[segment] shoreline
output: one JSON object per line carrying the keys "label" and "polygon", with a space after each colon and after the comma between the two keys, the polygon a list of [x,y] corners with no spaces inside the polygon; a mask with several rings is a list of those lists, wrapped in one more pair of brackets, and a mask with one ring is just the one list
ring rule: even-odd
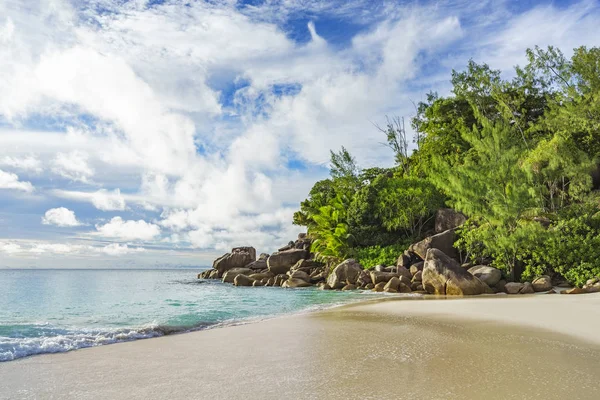
{"label": "shoreline", "polygon": [[[417,380],[445,374],[453,375],[452,368],[439,371],[440,365],[432,361],[503,374],[500,369],[529,360],[542,368],[558,363],[566,363],[571,370],[578,367],[578,379],[588,380],[600,376],[600,337],[596,334],[600,328],[600,293],[575,296],[541,295],[438,299],[407,298],[371,299],[318,311],[277,317],[250,323],[89,348],[58,354],[46,354],[0,363],[0,399],[57,398],[154,398],[160,397],[221,398],[277,398],[302,393],[301,398],[367,398],[382,377],[392,369],[408,374],[418,365],[421,376]],[[411,387],[413,398],[426,398],[424,388],[421,384]],[[562,391],[551,383],[547,398],[558,398]],[[327,383],[337,375],[340,386],[333,389]],[[599,388],[589,393],[591,399],[600,394]],[[559,379],[566,390],[572,384]],[[351,387],[356,397],[343,391]],[[453,395],[460,395],[462,389],[456,387]],[[380,398],[392,397],[385,390]],[[535,379],[549,378],[543,374]]]}

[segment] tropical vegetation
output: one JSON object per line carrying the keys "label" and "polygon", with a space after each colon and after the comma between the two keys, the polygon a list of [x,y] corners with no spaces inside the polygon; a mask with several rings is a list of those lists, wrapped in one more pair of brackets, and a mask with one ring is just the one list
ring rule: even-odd
{"label": "tropical vegetation", "polygon": [[395,156],[395,166],[388,168],[359,168],[354,157],[344,148],[331,154],[331,177],[316,183],[294,217],[295,224],[307,227],[309,235],[314,239],[313,250],[322,260],[332,263],[353,256],[368,268],[378,264],[392,264],[409,244],[431,234],[436,209],[450,207],[467,215],[468,221],[459,230],[459,238],[455,244],[464,262],[487,262],[503,270],[514,279],[529,279],[542,274],[558,275],[574,284],[580,285],[600,272],[600,48],[577,47],[569,59],[554,47],[536,48],[527,51],[528,63],[523,67],[516,67],[512,78],[506,79],[487,65],[470,62],[464,71],[452,71],[452,92],[445,96],[429,93],[426,101],[419,104],[411,123],[415,138],[410,144],[402,118],[392,118],[382,130]]}

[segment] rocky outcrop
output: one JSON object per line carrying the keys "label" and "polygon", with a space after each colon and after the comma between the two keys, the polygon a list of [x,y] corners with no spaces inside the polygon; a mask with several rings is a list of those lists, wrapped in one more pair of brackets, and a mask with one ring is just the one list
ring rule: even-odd
{"label": "rocky outcrop", "polygon": [[397,291],[398,287],[400,284],[400,279],[396,277],[392,277],[386,284],[384,287],[384,291],[385,291],[391,288],[392,289],[395,291]]}
{"label": "rocky outcrop", "polygon": [[288,279],[282,283],[281,287],[286,288],[296,288],[312,286],[310,283],[302,279],[298,278],[290,278]]}
{"label": "rocky outcrop", "polygon": [[371,271],[370,274],[371,279],[372,283],[376,285],[381,282],[386,283],[391,279],[394,277],[399,277],[399,275],[395,273],[387,272]]}
{"label": "rocky outcrop", "polygon": [[227,283],[233,283],[233,279],[234,279],[236,275],[241,274],[251,275],[254,271],[250,269],[246,268],[234,268],[227,271],[222,275],[221,280],[222,282]]}
{"label": "rocky outcrop", "polygon": [[524,286],[523,283],[517,282],[510,282],[505,284],[505,287],[506,293],[511,294],[519,294],[519,293]]}
{"label": "rocky outcrop", "polygon": [[531,294],[535,293],[532,283],[528,282],[525,282],[522,289],[520,290],[519,294]]}
{"label": "rocky outcrop", "polygon": [[251,278],[255,280],[260,280],[273,278],[274,276],[273,274],[267,271],[268,272],[262,273],[254,273],[248,276]]}
{"label": "rocky outcrop", "polygon": [[233,283],[236,286],[252,286],[255,281],[251,278],[243,274],[239,274],[235,276]]}
{"label": "rocky outcrop", "polygon": [[422,271],[424,266],[424,262],[422,261],[421,261],[411,265],[409,271],[413,276],[418,273],[416,272]]}
{"label": "rocky outcrop", "polygon": [[425,260],[428,249],[438,249],[446,255],[452,258],[456,258],[457,254],[456,249],[453,247],[456,236],[454,230],[445,230],[447,231],[428,237],[421,241],[410,246],[409,250]]}
{"label": "rocky outcrop", "polygon": [[348,284],[356,284],[363,270],[363,268],[356,260],[352,259],[348,259],[343,262],[334,268],[327,279],[327,282],[331,288],[336,289],[340,289]]}
{"label": "rocky outcrop", "polygon": [[290,271],[289,273],[290,279],[301,279],[305,281],[306,282],[310,282],[310,277],[306,272],[299,270],[295,270],[297,271]]}
{"label": "rocky outcrop", "polygon": [[550,277],[550,276],[545,275],[538,278],[534,279],[532,283],[534,291],[537,292],[546,292],[552,289],[553,288],[552,281]]}
{"label": "rocky outcrop", "polygon": [[426,291],[431,294],[444,295],[456,295],[460,296],[467,295],[476,295],[488,292],[489,288],[480,280],[468,272],[463,268],[454,260],[438,249],[434,248],[427,249],[424,268],[422,272],[422,284]]}
{"label": "rocky outcrop", "polygon": [[273,253],[267,260],[268,270],[274,274],[284,274],[288,272],[296,263],[302,259],[308,258],[308,251],[303,249],[292,249],[284,251]]}
{"label": "rocky outcrop", "polygon": [[243,274],[248,276],[253,273],[253,270],[246,268],[234,268],[224,273],[222,278],[222,282],[225,283],[234,283],[234,280],[237,275]]}
{"label": "rocky outcrop", "polygon": [[[389,266],[379,265],[370,270],[366,270],[356,260],[348,259],[336,266],[332,271],[322,263],[315,260],[309,250],[311,242],[304,234],[299,235],[298,240],[291,242],[272,255],[263,253],[255,260],[256,250],[252,247],[238,247],[214,261],[212,269],[203,271],[197,275],[199,279],[220,279],[225,283],[230,283],[236,286],[270,286],[288,288],[296,288],[314,286],[324,290],[372,290],[377,292],[398,293],[419,293],[453,295],[467,295],[504,292],[514,294],[524,294],[536,292],[550,293],[552,281],[549,276],[543,276],[530,283],[507,283],[501,279],[500,270],[484,265],[466,264],[462,267],[439,248],[445,248],[453,254],[454,231],[448,230],[414,244],[398,258],[396,265]],[[600,279],[588,280],[583,288],[570,289],[568,293],[583,293],[600,292]],[[424,255],[425,261],[420,259]]]}
{"label": "rocky outcrop", "polygon": [[232,249],[231,253],[227,253],[215,260],[212,268],[218,271],[218,276],[221,278],[226,271],[236,268],[242,268],[255,261],[256,259],[256,250],[252,247],[238,247]]}
{"label": "rocky outcrop", "polygon": [[500,270],[496,268],[482,265],[478,265],[470,268],[468,270],[469,273],[478,278],[489,286],[492,287],[496,285],[502,278],[502,274]]}
{"label": "rocky outcrop", "polygon": [[438,233],[457,228],[466,222],[466,218],[465,215],[452,209],[448,208],[443,208],[436,211],[435,222],[435,232]]}

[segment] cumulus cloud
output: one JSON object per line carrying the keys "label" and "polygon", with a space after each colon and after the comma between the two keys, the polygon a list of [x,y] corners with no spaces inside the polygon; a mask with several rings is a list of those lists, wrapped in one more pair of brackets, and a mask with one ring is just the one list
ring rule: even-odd
{"label": "cumulus cloud", "polygon": [[70,254],[79,252],[83,249],[89,247],[87,246],[66,244],[67,243],[36,243],[31,246],[28,251],[35,254],[44,254],[46,253],[62,255]]}
{"label": "cumulus cloud", "polygon": [[97,234],[103,237],[127,240],[137,240],[148,241],[156,238],[161,232],[159,226],[142,220],[124,220],[120,217],[113,217],[109,222],[103,225],[100,224],[96,225]]}
{"label": "cumulus cloud", "polygon": [[[151,5],[145,1],[102,0],[99,7],[85,7],[69,0],[33,0],[27,4],[10,1],[0,3],[0,163],[8,172],[0,171],[0,187],[32,192],[29,173],[36,173],[36,193],[92,204],[99,211],[120,211],[135,214],[97,225],[95,235],[124,240],[163,240],[164,245],[219,250],[244,242],[270,251],[294,236],[298,229],[290,224],[293,211],[315,181],[324,177],[330,149],[347,146],[362,166],[393,164],[393,155],[379,144],[383,139],[372,124],[389,115],[412,116],[412,103],[431,90],[447,91],[450,69],[463,67],[471,56],[505,72],[521,61],[526,46],[556,44],[567,50],[579,44],[597,44],[600,40],[596,22],[600,16],[598,2],[586,1],[566,5],[512,6],[504,1],[436,1],[407,5],[403,2],[335,1],[271,1],[248,4],[226,0],[206,2],[167,1]],[[121,243],[95,255],[132,250]],[[344,21],[343,29],[325,29],[326,20]],[[302,166],[300,171],[288,165],[290,159]],[[98,185],[94,190],[81,189],[82,184]]]}
{"label": "cumulus cloud", "polygon": [[94,170],[88,165],[88,154],[80,151],[73,151],[69,153],[58,153],[52,162],[52,171],[61,176],[73,181],[79,181],[84,183],[88,183],[90,178],[94,175]]}
{"label": "cumulus cloud", "polygon": [[100,189],[94,192],[82,192],[74,191],[56,190],[52,193],[59,197],[72,200],[79,201],[89,202],[95,206],[98,210],[105,211],[122,211],[126,209],[126,200],[118,188],[111,191],[106,189]]}
{"label": "cumulus cloud", "polygon": [[26,171],[30,171],[38,174],[42,172],[43,170],[41,161],[33,155],[25,155],[22,157],[18,157],[6,156],[0,159],[0,165],[8,166],[19,170]]}
{"label": "cumulus cloud", "polygon": [[19,253],[23,250],[19,244],[7,242],[0,242],[0,252],[10,255]]}
{"label": "cumulus cloud", "polygon": [[18,175],[0,170],[0,189],[10,189],[27,192],[29,193],[34,191],[34,186],[30,182],[24,181],[20,181]]}
{"label": "cumulus cloud", "polygon": [[47,225],[55,225],[61,227],[73,227],[82,225],[82,223],[78,221],[75,215],[74,211],[68,209],[63,207],[47,210],[42,218],[42,224]]}
{"label": "cumulus cloud", "polygon": [[98,250],[102,253],[112,256],[120,256],[133,253],[137,253],[147,251],[141,247],[130,248],[127,244],[121,245],[122,244],[113,243],[99,249]]}

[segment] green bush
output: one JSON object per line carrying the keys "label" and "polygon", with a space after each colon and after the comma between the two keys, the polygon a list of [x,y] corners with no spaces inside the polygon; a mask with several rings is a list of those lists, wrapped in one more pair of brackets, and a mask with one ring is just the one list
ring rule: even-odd
{"label": "green bush", "polygon": [[354,257],[356,258],[363,267],[370,269],[377,265],[384,265],[386,266],[395,265],[399,256],[406,250],[410,243],[403,243],[387,246],[373,246],[354,249],[355,253]]}
{"label": "green bush", "polygon": [[570,218],[562,219],[551,225],[538,239],[539,243],[521,254],[520,259],[524,265],[523,279],[531,279],[541,274],[553,271],[560,274],[572,284],[579,286],[585,284],[586,280],[600,275],[600,215],[583,214]]}

